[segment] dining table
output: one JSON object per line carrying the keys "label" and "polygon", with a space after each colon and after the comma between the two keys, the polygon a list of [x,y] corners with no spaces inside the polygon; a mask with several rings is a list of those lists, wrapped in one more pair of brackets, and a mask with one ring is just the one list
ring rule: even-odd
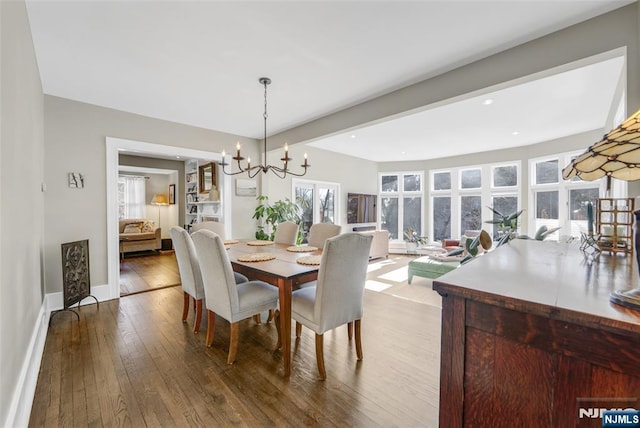
{"label": "dining table", "polygon": [[[319,265],[298,263],[298,259],[308,260],[312,256],[320,256],[323,250],[310,247],[308,251],[302,251],[304,248],[284,244],[246,239],[225,241],[225,246],[234,271],[245,275],[251,280],[261,280],[278,287],[279,292],[280,324],[282,352],[285,377],[289,377],[291,372],[291,309],[292,291],[297,285],[316,280],[318,275]],[[260,254],[273,259],[260,261],[240,261],[255,254]]]}

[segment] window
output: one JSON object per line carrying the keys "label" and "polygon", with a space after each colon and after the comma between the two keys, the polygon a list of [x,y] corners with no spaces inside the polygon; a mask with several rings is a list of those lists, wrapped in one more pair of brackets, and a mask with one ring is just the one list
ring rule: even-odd
{"label": "window", "polygon": [[339,184],[333,183],[299,180],[293,180],[293,188],[294,200],[301,205],[303,211],[301,228],[305,237],[308,233],[309,229],[313,223],[330,223],[339,224],[339,209],[338,204],[340,192]]}
{"label": "window", "polygon": [[[488,206],[492,207],[505,215],[518,211],[520,204],[520,162],[509,162],[496,165],[489,165],[465,166],[447,170],[431,171],[431,178],[430,205],[431,235],[434,241],[442,241],[443,239],[460,237],[467,230],[491,229],[483,223],[495,216]],[[493,226],[494,239],[498,234],[497,226]]]}
{"label": "window", "polygon": [[576,155],[564,153],[548,158],[530,160],[531,178],[531,200],[532,214],[529,218],[531,225],[529,229],[532,236],[542,225],[550,228],[561,227],[559,231],[555,232],[551,237],[557,239],[561,236],[568,236],[579,237],[581,233],[586,233],[588,228],[586,214],[587,202],[591,202],[595,205],[600,193],[600,182],[587,182],[577,178],[568,181],[561,179],[561,169],[570,162]]}
{"label": "window", "polygon": [[411,228],[419,235],[423,236],[423,174],[419,172],[403,172],[401,173],[386,173],[380,174],[380,228],[389,231],[391,239],[402,240],[404,229]]}
{"label": "window", "polygon": [[141,176],[119,176],[118,181],[119,215],[119,219],[134,218],[146,218],[145,189],[145,178]]}

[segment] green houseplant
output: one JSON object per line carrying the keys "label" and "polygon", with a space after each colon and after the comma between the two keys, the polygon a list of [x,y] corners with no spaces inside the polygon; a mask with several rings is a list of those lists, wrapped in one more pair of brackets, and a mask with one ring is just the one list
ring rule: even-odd
{"label": "green houseplant", "polygon": [[[294,202],[286,198],[270,204],[267,196],[260,195],[256,199],[259,203],[256,207],[252,217],[262,223],[258,227],[255,235],[256,239],[263,240],[274,240],[276,230],[279,223],[286,221],[291,221],[299,225],[302,218],[302,207],[303,201]],[[302,232],[299,230],[297,240],[298,245],[302,242]]]}

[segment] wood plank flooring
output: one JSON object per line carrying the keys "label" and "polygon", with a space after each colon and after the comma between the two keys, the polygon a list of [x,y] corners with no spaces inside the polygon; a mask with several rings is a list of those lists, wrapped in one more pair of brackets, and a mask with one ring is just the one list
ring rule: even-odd
{"label": "wood plank flooring", "polygon": [[251,319],[241,322],[237,362],[231,366],[226,364],[229,341],[229,323],[219,317],[216,321],[216,333],[212,348],[205,348],[206,316],[200,334],[194,336],[192,311],[187,324],[181,323],[182,293],[179,286],[129,296],[96,305],[83,306],[80,310],[81,320],[62,315],[54,318],[48,333],[29,426],[134,426],[247,426],[251,427],[272,426],[369,427],[375,426],[436,427],[438,419],[440,336],[440,308],[366,290],[363,324],[364,361],[357,362],[354,343],[348,341],[346,326],[325,334],[324,351],[328,380],[318,381],[313,332],[304,328],[301,340],[293,341],[292,373],[290,379],[283,378],[281,354],[272,351],[277,339],[274,323],[256,325]]}
{"label": "wood plank flooring", "polygon": [[163,252],[134,253],[125,255],[125,258],[120,260],[120,290],[121,296],[138,293],[180,284],[180,280],[179,271],[176,258],[173,251],[161,251]]}

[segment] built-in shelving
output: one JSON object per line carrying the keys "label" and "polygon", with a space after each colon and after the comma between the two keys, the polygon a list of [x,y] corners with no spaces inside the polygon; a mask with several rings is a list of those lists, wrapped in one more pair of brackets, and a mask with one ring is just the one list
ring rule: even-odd
{"label": "built-in shelving", "polygon": [[188,231],[192,224],[199,223],[205,221],[223,221],[223,197],[220,184],[223,178],[217,175],[218,169],[213,169],[216,176],[215,182],[218,184],[219,200],[215,201],[209,200],[211,196],[209,192],[205,192],[200,189],[199,176],[199,168],[204,165],[208,164],[212,161],[194,160],[185,160],[185,227]]}

